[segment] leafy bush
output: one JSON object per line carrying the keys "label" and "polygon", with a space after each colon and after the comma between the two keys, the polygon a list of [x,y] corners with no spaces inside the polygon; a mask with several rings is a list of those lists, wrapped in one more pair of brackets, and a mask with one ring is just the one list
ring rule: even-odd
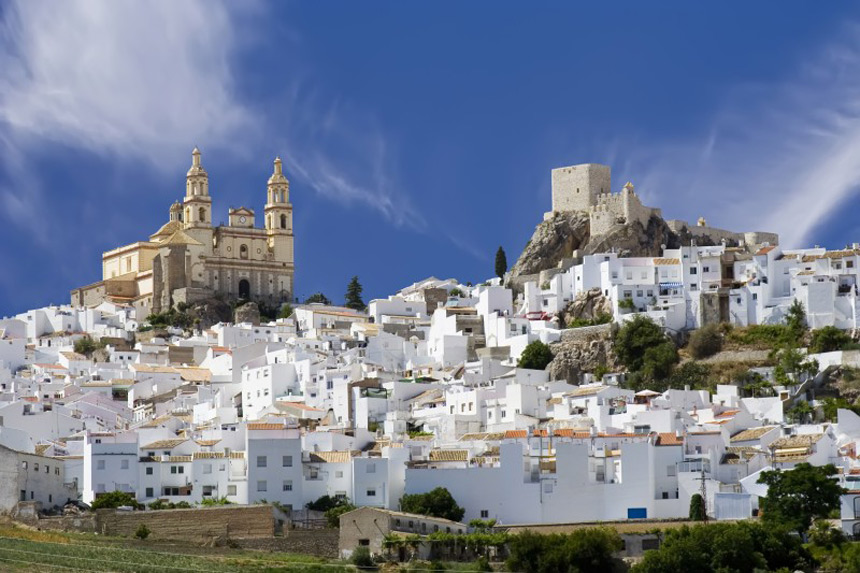
{"label": "leafy bush", "polygon": [[285,303],[281,308],[278,314],[278,318],[287,318],[291,317],[294,311],[293,307],[289,303]]}
{"label": "leafy bush", "polygon": [[369,548],[365,546],[358,546],[353,552],[349,561],[359,569],[375,569],[375,565],[372,557]]}
{"label": "leafy bush", "polygon": [[462,297],[463,295],[463,291],[456,287],[449,291],[449,296],[454,297]]}
{"label": "leafy bush", "polygon": [[105,345],[102,341],[96,342],[90,336],[86,336],[79,339],[74,342],[74,352],[89,357],[91,357],[93,353],[97,350],[105,347]]}
{"label": "leafy bush", "polygon": [[91,505],[91,509],[115,508],[129,506],[136,508],[138,504],[134,494],[120,491],[112,491],[97,496]]}
{"label": "leafy bush", "polygon": [[635,309],[635,304],[632,298],[624,298],[618,301],[618,307],[621,309],[631,310]]}
{"label": "leafy bush", "polygon": [[554,573],[562,571],[612,571],[618,567],[613,554],[622,548],[622,540],[615,529],[603,527],[577,529],[569,534],[539,534],[527,531],[511,537],[508,545],[510,557],[507,562],[507,568],[512,571],[528,571],[532,573]]}
{"label": "leafy bush", "polygon": [[813,560],[798,536],[790,534],[784,529],[751,521],[744,521],[736,523],[717,523],[705,525],[685,526],[665,531],[665,537],[659,549],[646,552],[643,559],[631,569],[631,573],[662,573],[668,571],[695,571],[701,573],[710,573],[734,571],[778,571],[810,570]]}
{"label": "leafy bush", "polygon": [[147,538],[150,534],[149,528],[142,522],[138,527],[134,534],[136,538],[143,540]]}
{"label": "leafy bush", "polygon": [[331,301],[321,292],[318,292],[311,295],[305,299],[304,304],[320,303],[326,305],[330,305]]}
{"label": "leafy bush", "polygon": [[229,505],[232,503],[224,497],[218,498],[207,497],[203,499],[200,503],[200,505],[205,507],[218,506]]}
{"label": "leafy bush", "polygon": [[689,519],[692,521],[704,521],[706,517],[705,505],[702,495],[697,493],[691,496],[689,512]]}
{"label": "leafy bush", "polygon": [[721,350],[723,340],[720,326],[715,324],[709,324],[693,332],[689,338],[688,348],[692,357],[696,359],[703,359],[711,356],[717,353]]}
{"label": "leafy bush", "polygon": [[729,330],[727,338],[738,345],[759,348],[771,349],[796,344],[798,341],[797,334],[785,325],[753,325],[743,328],[733,328]]}
{"label": "leafy bush", "polygon": [[552,360],[553,356],[549,346],[539,340],[535,340],[527,345],[520,356],[518,363],[518,367],[527,369],[544,370]]}
{"label": "leafy bush", "polygon": [[339,498],[327,495],[324,495],[314,501],[306,503],[306,508],[315,511],[325,512],[341,504],[341,499]]}
{"label": "leafy bush", "polygon": [[418,514],[432,516],[447,519],[454,521],[460,521],[465,513],[464,509],[458,505],[447,489],[442,487],[437,487],[429,492],[421,494],[407,494],[402,497],[400,501],[401,511]]}
{"label": "leafy bush", "polygon": [[340,522],[339,520],[341,515],[357,508],[346,498],[341,498],[339,504],[325,511],[324,515],[327,521],[328,527],[335,528],[339,528]]}
{"label": "leafy bush", "polygon": [[590,319],[580,318],[576,318],[570,319],[567,323],[568,328],[575,328],[600,325],[612,322],[613,316],[608,313],[600,313],[595,317]]}
{"label": "leafy bush", "polygon": [[844,349],[846,346],[853,345],[853,340],[848,334],[833,326],[827,326],[812,332],[809,350],[812,353],[816,353],[829,352]]}

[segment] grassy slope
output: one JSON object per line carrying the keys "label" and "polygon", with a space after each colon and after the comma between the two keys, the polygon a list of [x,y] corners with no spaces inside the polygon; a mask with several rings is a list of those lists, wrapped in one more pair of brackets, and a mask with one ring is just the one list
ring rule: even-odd
{"label": "grassy slope", "polygon": [[13,526],[0,526],[0,570],[57,571],[128,572],[195,571],[218,572],[239,571],[243,572],[286,571],[327,572],[354,571],[352,567],[304,555],[157,545],[142,541],[90,535],[35,531]]}

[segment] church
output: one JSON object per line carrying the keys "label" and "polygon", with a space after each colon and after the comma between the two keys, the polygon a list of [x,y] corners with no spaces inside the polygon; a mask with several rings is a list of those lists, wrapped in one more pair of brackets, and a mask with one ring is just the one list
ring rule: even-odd
{"label": "church", "polygon": [[244,207],[228,209],[228,225],[213,226],[208,175],[202,165],[200,152],[196,147],[192,153],[192,164],[187,173],[185,196],[182,203],[176,202],[169,208],[169,220],[146,240],[115,248],[102,254],[102,280],[71,291],[72,305],[91,307],[107,301],[135,306],[139,317],[164,311],[180,302],[191,303],[219,295],[229,299],[245,299],[274,304],[290,300],[294,291],[294,256],[292,207],[289,195],[289,182],[284,174],[280,158],[275,159],[273,172],[267,183],[267,201],[264,208],[262,229],[256,226],[254,210]]}

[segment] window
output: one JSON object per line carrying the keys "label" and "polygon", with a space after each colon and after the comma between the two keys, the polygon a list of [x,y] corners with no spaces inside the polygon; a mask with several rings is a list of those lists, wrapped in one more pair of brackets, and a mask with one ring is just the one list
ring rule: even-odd
{"label": "window", "polygon": [[257,483],[257,491],[260,492],[266,492],[267,490],[267,482],[264,480],[258,480]]}
{"label": "window", "polygon": [[148,487],[146,488],[145,489],[145,497],[150,498],[154,496],[154,492],[152,487]]}
{"label": "window", "polygon": [[211,474],[212,472],[212,464],[204,464],[203,467],[203,474]]}
{"label": "window", "polygon": [[[100,470],[104,470],[105,468],[105,460],[98,460],[97,463],[97,469]],[[37,463],[34,467],[37,469],[38,469]]]}
{"label": "window", "polygon": [[703,266],[703,273],[711,272],[710,271],[709,266]]}
{"label": "window", "polygon": [[291,455],[285,455],[283,456],[282,457],[282,467],[292,467],[293,465],[293,459]]}
{"label": "window", "polygon": [[55,467],[55,475],[58,476],[60,475],[60,469],[59,467]]}
{"label": "window", "polygon": [[696,291],[697,289],[697,285],[695,283],[691,283],[689,288],[690,288],[691,291]]}
{"label": "window", "polygon": [[241,245],[240,248],[240,258],[245,259],[249,258],[248,257],[248,250],[247,245]]}
{"label": "window", "polygon": [[489,517],[489,511],[487,510],[481,510],[480,513],[480,517],[483,519],[485,519]]}
{"label": "window", "polygon": [[671,477],[676,475],[676,466],[674,465],[670,465],[668,466],[667,467],[667,476]]}
{"label": "window", "polygon": [[28,467],[28,462],[26,461],[22,461],[22,469],[25,469],[25,471]]}
{"label": "window", "polygon": [[146,467],[145,470],[145,474],[148,475],[153,475],[153,467]]}
{"label": "window", "polygon": [[280,223],[281,229],[286,229],[287,227],[287,218],[285,214],[280,215]]}
{"label": "window", "polygon": [[124,459],[125,460],[121,460],[121,469],[129,469],[129,461]]}
{"label": "window", "polygon": [[504,418],[506,417],[506,412],[507,411],[503,410],[501,412],[501,417]]}
{"label": "window", "polygon": [[256,466],[259,468],[263,468],[267,467],[267,457],[265,456],[257,456],[256,462]]}
{"label": "window", "polygon": [[287,492],[292,491],[292,481],[290,480],[285,480],[283,483],[283,491]]}
{"label": "window", "polygon": [[697,268],[695,267],[690,267],[690,274],[692,275],[696,275],[697,273]]}
{"label": "window", "polygon": [[45,465],[45,473],[48,474],[50,473],[50,467],[47,465]]}
{"label": "window", "polygon": [[343,471],[336,471],[335,473],[335,477],[338,478],[343,478]]}
{"label": "window", "polygon": [[233,496],[237,495],[237,486],[235,485],[228,485],[227,490],[227,495],[229,496]]}
{"label": "window", "polygon": [[376,492],[375,488],[368,488],[366,491],[366,495],[369,497],[374,497],[376,496]]}
{"label": "window", "polygon": [[376,471],[375,463],[368,463],[367,466],[367,473],[375,473]]}
{"label": "window", "polygon": [[643,291],[641,290],[637,290],[636,292],[636,296],[640,298],[643,297]]}
{"label": "window", "polygon": [[846,262],[846,268],[853,268],[854,266],[854,261],[850,260],[849,260],[847,261]]}
{"label": "window", "polygon": [[202,222],[206,222],[206,213],[205,208],[201,207],[198,211],[199,220]]}
{"label": "window", "polygon": [[[34,463],[34,471],[37,472],[39,471],[39,465],[38,463]],[[105,462],[101,461],[102,464]]]}

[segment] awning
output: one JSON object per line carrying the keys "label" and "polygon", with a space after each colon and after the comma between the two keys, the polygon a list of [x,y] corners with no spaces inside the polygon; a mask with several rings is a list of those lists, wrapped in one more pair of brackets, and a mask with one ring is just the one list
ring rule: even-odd
{"label": "awning", "polygon": [[664,283],[659,283],[659,287],[662,288],[681,288],[684,286],[683,283],[677,282],[668,282]]}

